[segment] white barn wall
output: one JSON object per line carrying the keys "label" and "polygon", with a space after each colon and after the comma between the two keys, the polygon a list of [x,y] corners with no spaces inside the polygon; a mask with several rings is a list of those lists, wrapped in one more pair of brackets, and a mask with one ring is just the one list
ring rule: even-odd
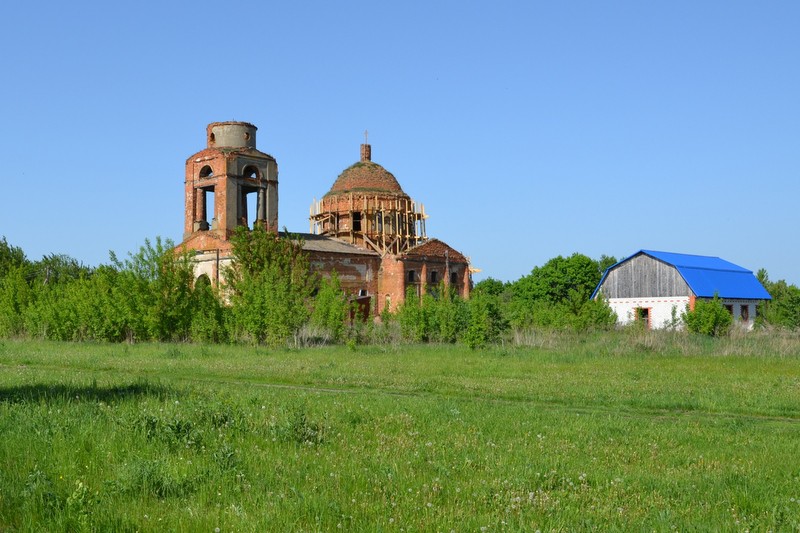
{"label": "white barn wall", "polygon": [[[672,298],[612,298],[608,300],[609,306],[617,315],[617,325],[625,325],[635,321],[635,308],[651,308],[651,315],[650,328],[655,329],[661,329],[667,326],[672,321],[672,307],[676,308],[676,316],[680,319],[681,314],[685,312],[690,302],[690,297],[676,297]],[[733,326],[748,330],[753,330],[757,302],[750,300],[722,299],[723,305],[732,305]],[[742,307],[747,307],[747,321],[742,320]]]}
{"label": "white barn wall", "polygon": [[659,329],[664,327],[672,320],[672,310],[674,306],[676,310],[676,315],[679,319],[689,303],[690,299],[687,295],[686,297],[658,297],[654,298],[650,297],[640,298],[612,298],[608,299],[609,306],[617,315],[617,324],[622,325],[629,324],[635,320],[635,309],[640,308],[651,308],[650,323],[651,329]]}

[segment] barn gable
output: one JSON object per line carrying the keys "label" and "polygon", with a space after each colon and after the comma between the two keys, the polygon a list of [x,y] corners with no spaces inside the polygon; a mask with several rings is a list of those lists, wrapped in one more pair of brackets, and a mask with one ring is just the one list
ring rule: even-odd
{"label": "barn gable", "polygon": [[638,253],[608,268],[596,290],[593,298],[601,287],[605,296],[611,298],[660,297],[677,296],[689,296],[691,289],[675,266],[655,258],[642,252]]}
{"label": "barn gable", "polygon": [[609,298],[625,298],[679,296],[692,296],[700,298],[712,298],[715,294],[722,298],[731,299],[762,300],[772,299],[751,271],[717,257],[704,256],[647,250],[640,251],[612,266],[606,271],[594,292],[593,297],[602,289],[604,295]]}

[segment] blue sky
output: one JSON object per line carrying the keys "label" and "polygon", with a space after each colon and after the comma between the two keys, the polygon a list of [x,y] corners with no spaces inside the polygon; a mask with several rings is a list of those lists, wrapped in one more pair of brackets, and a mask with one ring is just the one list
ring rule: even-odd
{"label": "blue sky", "polygon": [[410,196],[426,205],[428,233],[470,256],[480,278],[514,280],[557,255],[626,256],[642,248],[718,256],[751,269],[766,268],[772,278],[799,284],[800,168],[800,2],[503,2],[491,2],[101,2],[18,2],[3,7],[4,31],[0,32],[2,193],[0,233],[34,260],[47,253],[66,253],[92,266],[107,261],[109,249],[123,255],[156,236],[181,241],[183,220],[183,169],[186,158],[204,147],[207,122],[243,119],[258,126],[258,148],[277,157],[280,170],[280,224],[295,232],[308,231],[308,206],[327,191],[340,172],[358,159],[364,130],[368,128],[373,158],[393,173]]}

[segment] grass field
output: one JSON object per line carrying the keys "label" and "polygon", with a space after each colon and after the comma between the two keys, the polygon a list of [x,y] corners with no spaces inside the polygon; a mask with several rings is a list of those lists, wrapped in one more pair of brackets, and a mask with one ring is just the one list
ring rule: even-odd
{"label": "grass field", "polygon": [[282,350],[230,346],[81,344],[2,341],[0,354],[0,530],[47,531],[672,531],[792,531],[800,529],[800,347],[798,337],[755,335],[716,340],[677,335],[614,333],[597,335],[531,336],[526,347],[500,347],[476,352],[457,346],[369,346]]}

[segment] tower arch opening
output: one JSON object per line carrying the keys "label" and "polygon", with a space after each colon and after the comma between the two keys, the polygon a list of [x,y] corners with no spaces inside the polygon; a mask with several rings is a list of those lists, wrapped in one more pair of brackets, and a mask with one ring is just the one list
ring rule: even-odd
{"label": "tower arch opening", "polygon": [[201,169],[199,173],[199,178],[203,179],[207,179],[214,176],[213,168],[209,165],[204,165]]}

